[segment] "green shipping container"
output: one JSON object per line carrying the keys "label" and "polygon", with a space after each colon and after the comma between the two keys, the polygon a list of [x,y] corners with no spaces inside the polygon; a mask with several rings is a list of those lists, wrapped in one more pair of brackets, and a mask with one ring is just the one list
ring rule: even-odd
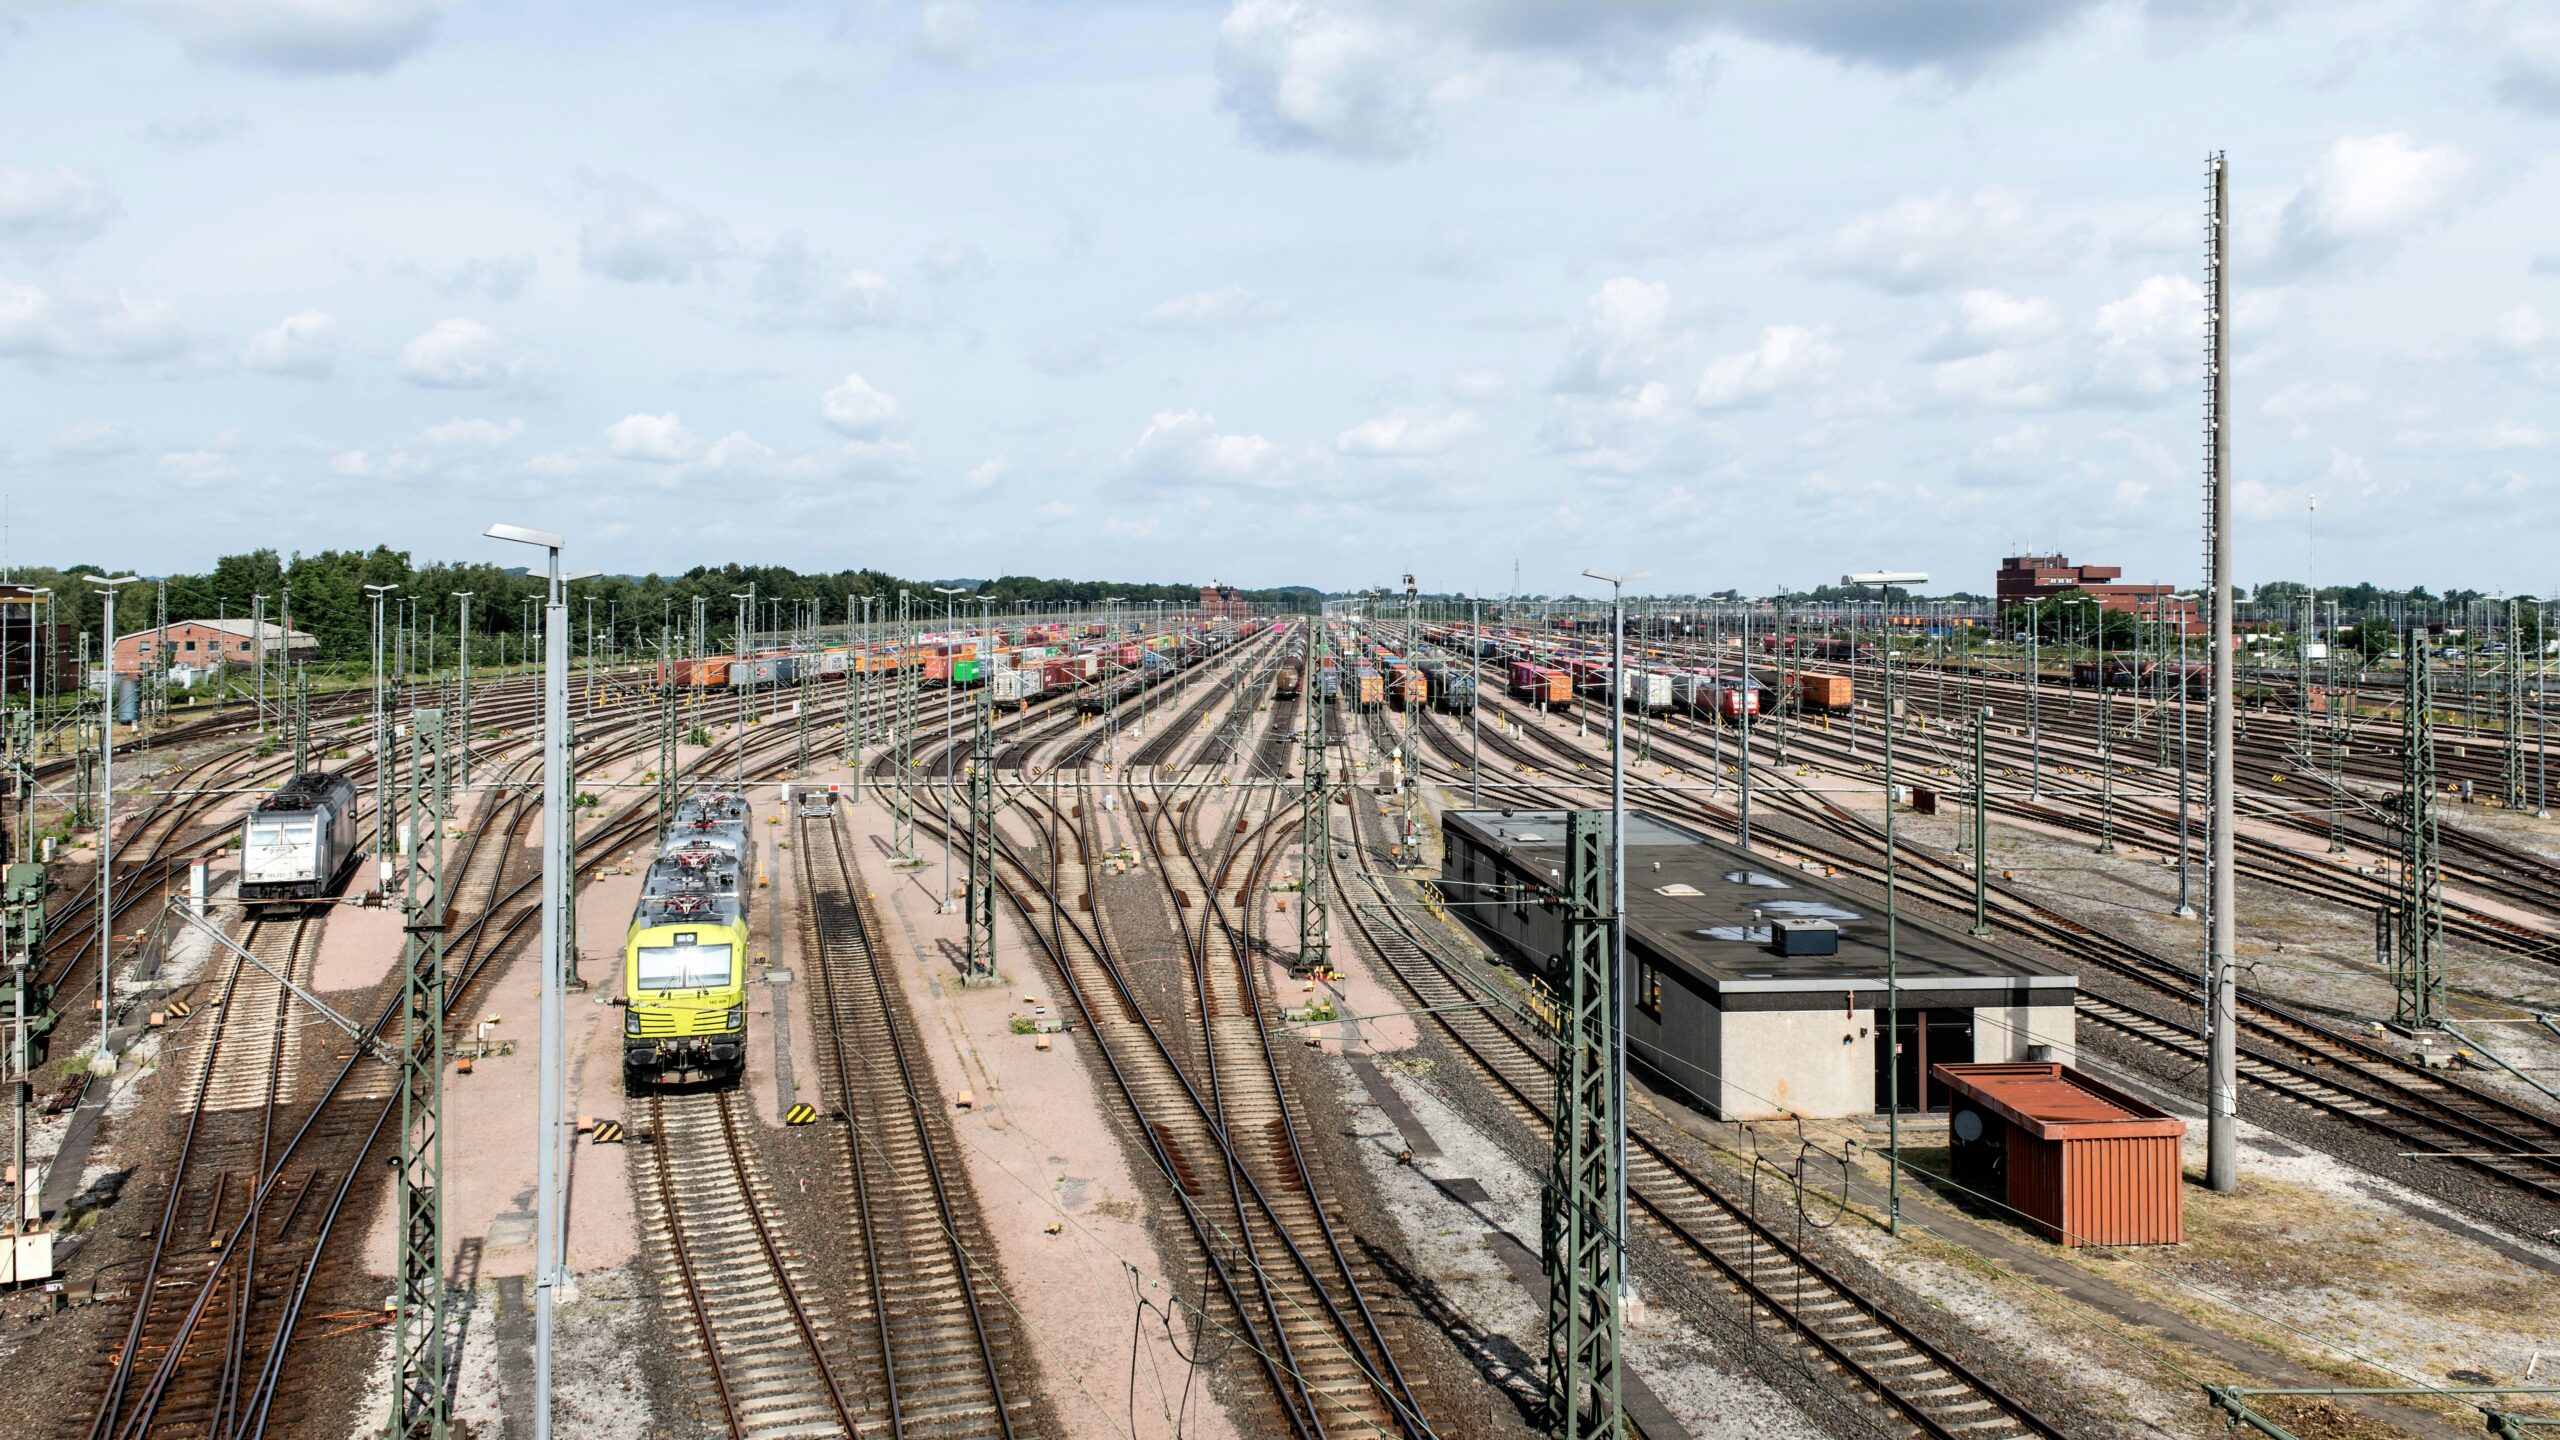
{"label": "green shipping container", "polygon": [[984,662],[976,657],[954,659],[950,684],[957,686],[967,686],[982,683]]}

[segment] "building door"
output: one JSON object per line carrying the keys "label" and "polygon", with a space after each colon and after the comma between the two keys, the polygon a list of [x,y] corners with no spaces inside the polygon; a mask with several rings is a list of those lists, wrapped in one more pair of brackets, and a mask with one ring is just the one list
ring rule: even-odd
{"label": "building door", "polygon": [[1950,1090],[1930,1077],[1930,1066],[1943,1063],[1968,1063],[1975,1058],[1972,1011],[1968,1008],[1927,1010],[1906,1008],[1901,1011],[1895,1045],[1877,1047],[1874,1103],[1879,1113],[1888,1108],[1892,1094],[1885,1065],[1898,1062],[1899,1095],[1905,1113],[1947,1110],[1952,1098]]}

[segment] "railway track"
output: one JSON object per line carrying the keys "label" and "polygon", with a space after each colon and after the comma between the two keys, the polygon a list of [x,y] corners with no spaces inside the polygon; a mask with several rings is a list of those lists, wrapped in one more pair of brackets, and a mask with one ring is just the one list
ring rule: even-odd
{"label": "railway track", "polygon": [[[1639,1112],[1630,1116],[1627,1185],[1637,1240],[1657,1258],[1744,1300],[1754,1328],[1769,1331],[1809,1382],[1827,1388],[1851,1385],[1886,1433],[1928,1436],[1933,1440],[2009,1440],[2062,1434],[2033,1409],[1910,1328],[1799,1244],[1753,1213],[1748,1202],[1676,1157]],[[1489,968],[1472,974],[1407,934],[1397,916],[1418,902],[1412,895],[1392,896],[1374,864],[1345,873],[1335,861],[1337,894],[1372,898],[1340,907],[1356,935],[1430,1026],[1486,1083],[1488,1092],[1533,1140],[1552,1131],[1553,1039],[1518,1003],[1501,1004],[1509,989]],[[1357,854],[1375,856],[1383,847],[1372,797],[1355,793],[1350,807]]]}
{"label": "railway track", "polygon": [[829,1357],[836,1333],[798,1255],[784,1242],[765,1176],[742,1136],[737,1093],[724,1089],[675,1095],[653,1090],[649,1097],[650,1135],[641,1160],[656,1207],[649,1214],[648,1240],[658,1273],[679,1287],[682,1309],[690,1318],[689,1347],[703,1365],[704,1412],[734,1439],[864,1435]]}
{"label": "railway track", "polygon": [[[2236,1015],[2245,1053],[2256,1062],[2242,1068],[2243,1088],[2266,1099],[2316,1110],[2384,1135],[2400,1149],[2430,1153],[2548,1202],[2560,1200],[2560,1122],[2416,1064],[2364,1040],[2340,1033],[2272,997],[2244,989]],[[2150,1046],[2181,1064],[2192,1063],[2193,1049],[2167,1038],[2195,1036],[2193,975],[2118,935],[2097,931],[1993,882],[1989,889],[1994,926],[2016,938],[2061,949],[2072,967],[2094,967],[2133,984],[2171,1010],[2081,992],[2082,1013],[2110,1031]],[[1814,833],[1770,830],[1768,810],[1755,819],[1755,831],[1875,885],[1882,882],[1873,829],[1819,794],[1797,787],[1781,768],[1755,762],[1762,799]],[[1958,863],[1905,843],[1897,881],[1906,900],[1969,916],[1972,878]],[[1572,769],[1588,759],[1571,741],[1529,724],[1520,733],[1552,752],[1543,756],[1522,740],[1487,729],[1486,742],[1535,775],[1553,774],[1569,785],[1593,786],[1600,772]],[[1645,800],[1672,815],[1728,833],[1737,821],[1733,810],[1678,792],[1660,791]],[[1547,803],[1571,803],[1566,795],[1533,783],[1512,786],[1510,794]],[[1674,730],[1656,733],[1678,746],[1693,744]]]}
{"label": "railway track", "polygon": [[826,817],[795,820],[818,1012],[815,1030],[829,1097],[843,1125],[843,1164],[853,1205],[847,1258],[861,1271],[863,1303],[851,1319],[866,1366],[866,1425],[872,1434],[1013,1437],[1046,1433],[1033,1401],[1040,1391],[1034,1361],[989,1267],[995,1251],[975,1202],[911,1013],[890,968],[878,963],[868,937],[867,900],[844,849],[841,822],[832,811]]}

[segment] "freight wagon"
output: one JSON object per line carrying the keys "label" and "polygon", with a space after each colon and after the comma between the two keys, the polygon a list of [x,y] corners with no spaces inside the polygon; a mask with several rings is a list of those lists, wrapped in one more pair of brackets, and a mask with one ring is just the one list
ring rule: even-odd
{"label": "freight wagon", "polygon": [[1302,686],[1302,669],[1299,662],[1293,660],[1281,663],[1276,670],[1273,694],[1276,699],[1294,699],[1300,697]]}
{"label": "freight wagon", "polygon": [[1795,677],[1800,710],[1825,713],[1846,713],[1852,709],[1852,681],[1848,676],[1804,674]]}
{"label": "freight wagon", "polygon": [[709,657],[702,659],[682,659],[658,662],[656,676],[659,685],[680,688],[725,688],[729,682],[729,672],[732,662],[729,657]]}
{"label": "freight wagon", "polygon": [[1574,691],[1574,677],[1569,671],[1520,661],[1511,667],[1509,690],[1512,697],[1525,703],[1540,703],[1551,709],[1571,705]]}
{"label": "freight wagon", "polygon": [[1384,676],[1373,666],[1363,665],[1354,670],[1352,698],[1356,706],[1363,710],[1374,710],[1383,704],[1385,696]]}
{"label": "freight wagon", "polygon": [[1342,686],[1341,672],[1335,667],[1328,665],[1318,670],[1315,682],[1316,696],[1321,703],[1332,703],[1339,699]]}
{"label": "freight wagon", "polygon": [[796,657],[784,655],[765,655],[736,660],[728,668],[728,678],[731,688],[770,686],[793,683],[797,677]]}
{"label": "freight wagon", "polygon": [[1045,687],[1045,670],[1035,667],[1004,668],[995,672],[991,682],[991,696],[998,701],[1026,701],[1042,693]]}
{"label": "freight wagon", "polygon": [[[1626,674],[1625,705],[1630,711],[1665,712],[1673,706],[1672,677],[1665,673],[1630,669]],[[1613,692],[1616,688],[1616,677],[1609,672],[1603,671],[1603,692]]]}
{"label": "freight wagon", "polygon": [[1389,671],[1388,698],[1397,710],[1418,707],[1427,702],[1431,687],[1429,677],[1417,667],[1398,665]]}

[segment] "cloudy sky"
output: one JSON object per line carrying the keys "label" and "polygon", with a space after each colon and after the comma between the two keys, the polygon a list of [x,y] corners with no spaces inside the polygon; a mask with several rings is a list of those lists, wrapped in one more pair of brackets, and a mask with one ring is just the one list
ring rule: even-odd
{"label": "cloudy sky", "polygon": [[567,532],[582,564],[627,571],[733,559],[941,575],[1009,572],[1353,586],[1412,570],[1439,589],[1558,591],[1583,568],[1650,570],[1665,590],[1807,585],[1884,564],[1983,589],[1999,554],[2036,546],[2182,583],[2197,572],[2201,209],[2207,152],[2227,148],[2234,178],[2240,575],[2559,589],[2560,14],[2540,4],[2001,0],[1344,0],[477,4],[454,0],[0,0],[0,458],[15,558],[191,568],[226,550],[394,544],[430,557],[491,555],[477,530],[500,517]]}

